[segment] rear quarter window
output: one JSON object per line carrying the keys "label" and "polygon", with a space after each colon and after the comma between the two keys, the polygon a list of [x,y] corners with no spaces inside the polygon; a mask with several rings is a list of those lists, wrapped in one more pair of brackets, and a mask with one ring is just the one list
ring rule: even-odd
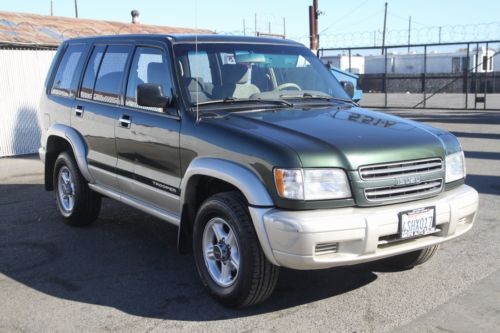
{"label": "rear quarter window", "polygon": [[74,97],[77,85],[76,74],[85,46],[84,44],[71,44],[66,49],[57,69],[50,92],[53,95],[68,97]]}
{"label": "rear quarter window", "polygon": [[93,97],[94,100],[113,104],[118,104],[120,100],[123,76],[128,57],[131,47],[127,45],[110,45],[107,49],[101,63],[95,85]]}
{"label": "rear quarter window", "polygon": [[86,68],[80,92],[80,98],[92,99],[95,81],[99,67],[104,53],[105,45],[99,45],[94,47],[92,54]]}

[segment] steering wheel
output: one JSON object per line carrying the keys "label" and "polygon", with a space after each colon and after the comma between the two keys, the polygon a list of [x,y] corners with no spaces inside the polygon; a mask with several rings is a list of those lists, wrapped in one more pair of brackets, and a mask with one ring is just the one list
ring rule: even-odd
{"label": "steering wheel", "polygon": [[[278,86],[273,90],[277,91],[290,90],[295,90],[300,91],[302,90],[300,86],[294,83],[285,83]],[[292,89],[287,89],[289,88],[294,88]]]}

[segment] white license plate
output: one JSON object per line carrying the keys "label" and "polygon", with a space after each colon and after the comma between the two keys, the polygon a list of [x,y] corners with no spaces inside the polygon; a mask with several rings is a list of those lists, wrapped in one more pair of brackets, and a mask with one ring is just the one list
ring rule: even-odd
{"label": "white license plate", "polygon": [[420,236],[432,233],[436,231],[435,211],[435,207],[427,207],[399,213],[399,235],[402,239],[406,238],[410,238]]}

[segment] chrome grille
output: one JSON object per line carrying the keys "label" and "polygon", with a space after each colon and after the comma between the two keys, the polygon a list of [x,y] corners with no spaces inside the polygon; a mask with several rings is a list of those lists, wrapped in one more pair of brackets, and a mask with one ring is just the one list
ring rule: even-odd
{"label": "chrome grille", "polygon": [[366,199],[369,201],[373,201],[376,202],[410,198],[412,197],[419,196],[436,193],[441,191],[443,184],[442,179],[434,179],[436,180],[425,181],[418,184],[409,185],[401,186],[390,186],[374,188],[368,188],[364,190]]}
{"label": "chrome grille", "polygon": [[359,167],[359,173],[362,180],[376,180],[390,178],[397,176],[401,176],[413,174],[422,174],[441,170],[443,166],[442,160],[439,158],[434,158],[432,159],[418,160],[374,165]]}

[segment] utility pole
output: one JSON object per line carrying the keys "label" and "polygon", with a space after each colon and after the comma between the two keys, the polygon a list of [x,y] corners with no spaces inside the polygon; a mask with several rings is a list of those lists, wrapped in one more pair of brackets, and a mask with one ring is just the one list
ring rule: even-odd
{"label": "utility pole", "polygon": [[441,43],[441,38],[442,28],[440,25],[439,30],[439,35],[438,42]]}
{"label": "utility pole", "polygon": [[258,35],[257,30],[257,15],[255,12],[254,21],[254,28],[255,36],[256,36]]}
{"label": "utility pole", "polygon": [[75,10],[75,17],[78,18],[78,5],[77,0],[74,0]]}
{"label": "utility pole", "polygon": [[51,0],[50,5],[50,15],[53,16],[53,0]]}
{"label": "utility pole", "polygon": [[285,17],[283,17],[283,35],[285,39],[286,37],[286,24]]}
{"label": "utility pole", "polygon": [[383,26],[382,45],[382,56],[384,53],[385,42],[386,30],[387,14],[387,10],[388,4],[389,3],[385,2],[384,23]]}
{"label": "utility pole", "polygon": [[246,28],[245,19],[243,19],[243,35],[246,36]]}
{"label": "utility pole", "polygon": [[310,49],[314,51],[316,51],[319,47],[318,25],[318,17],[319,13],[318,8],[318,0],[313,0],[313,6],[309,6],[309,16],[310,38]]}
{"label": "utility pole", "polygon": [[409,16],[409,20],[408,33],[408,53],[410,53],[410,48],[411,32],[411,16]]}

